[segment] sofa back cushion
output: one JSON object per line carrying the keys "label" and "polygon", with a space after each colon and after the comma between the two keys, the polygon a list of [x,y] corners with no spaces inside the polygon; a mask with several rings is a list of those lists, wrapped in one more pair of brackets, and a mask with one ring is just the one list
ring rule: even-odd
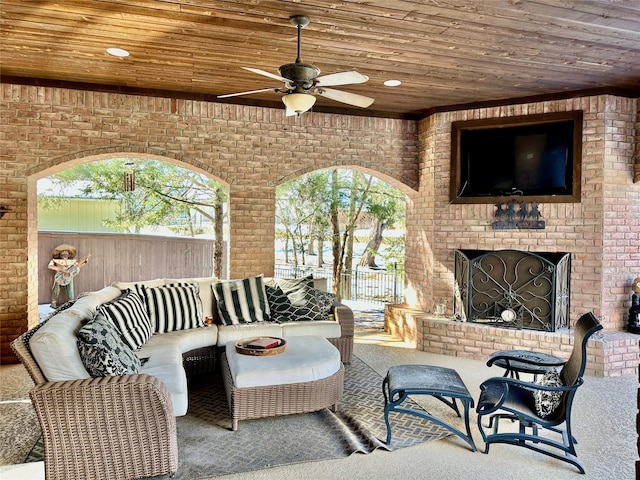
{"label": "sofa back cushion", "polygon": [[199,294],[199,284],[176,283],[178,284],[165,285],[151,288],[145,287],[146,302],[153,333],[163,333],[180,330],[202,327],[204,323],[202,303]]}
{"label": "sofa back cushion", "polygon": [[91,378],[83,364],[78,352],[76,335],[83,322],[90,318],[84,312],[70,308],[50,318],[31,338],[29,344],[31,351],[43,374],[48,381],[59,381]]}
{"label": "sofa back cushion", "polygon": [[245,323],[268,321],[270,317],[270,312],[266,297],[265,287],[263,281],[263,275],[236,280],[225,281],[219,282],[213,285],[213,291],[222,323],[226,325],[234,325]]}
{"label": "sofa back cushion", "polygon": [[126,290],[117,298],[110,302],[104,303],[98,307],[97,312],[113,322],[118,329],[123,340],[133,351],[137,350],[152,336],[152,330],[150,318],[144,305],[140,297],[134,292],[130,290]]}
{"label": "sofa back cushion", "polygon": [[95,306],[99,301],[109,301],[118,297],[121,293],[119,289],[112,287],[106,287],[101,290],[84,295],[77,300],[72,307],[62,311],[53,316],[32,335],[29,341],[29,349],[45,377],[49,381],[61,381],[90,378],[89,374],[84,367],[77,348],[77,333],[83,324],[93,317]]}

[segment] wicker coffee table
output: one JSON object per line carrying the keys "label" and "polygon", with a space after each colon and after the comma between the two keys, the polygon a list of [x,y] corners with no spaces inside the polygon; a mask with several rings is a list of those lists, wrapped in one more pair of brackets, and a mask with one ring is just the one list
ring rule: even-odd
{"label": "wicker coffee table", "polygon": [[235,342],[229,342],[222,357],[222,367],[223,379],[232,420],[232,430],[237,430],[239,420],[253,419],[290,414],[313,412],[329,407],[335,410],[343,392],[344,368],[340,360],[340,353],[327,339],[317,336],[286,337],[286,349],[278,355],[260,356],[243,355],[235,350]]}

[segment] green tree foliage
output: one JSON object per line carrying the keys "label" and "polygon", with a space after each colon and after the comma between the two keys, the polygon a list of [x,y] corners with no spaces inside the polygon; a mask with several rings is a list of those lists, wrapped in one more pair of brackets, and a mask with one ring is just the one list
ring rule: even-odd
{"label": "green tree foliage", "polygon": [[[115,159],[84,164],[64,171],[51,177],[57,182],[60,197],[73,186],[80,189],[83,196],[121,201],[122,206],[115,219],[103,219],[105,224],[127,233],[139,233],[144,227],[165,226],[178,233],[192,235],[199,233],[193,221],[195,211],[212,222],[215,239],[214,273],[220,277],[222,265],[221,239],[223,232],[223,211],[222,206],[227,198],[224,186],[202,174],[168,163],[147,159],[113,158]],[[135,189],[131,191],[124,191],[124,172],[134,173],[135,177]]]}
{"label": "green tree foliage", "polygon": [[[315,251],[322,251],[322,241],[327,224],[327,206],[324,201],[327,197],[327,191],[329,172],[323,171],[297,178],[277,187],[276,192],[276,220],[285,231],[285,242],[292,252],[294,257],[294,264],[299,265],[306,265],[306,254],[309,249],[309,244],[315,240],[320,239]],[[288,255],[289,250],[287,246],[286,253]]]}
{"label": "green tree foliage", "polygon": [[[359,263],[360,266],[377,267],[376,258],[384,237],[384,229],[395,226],[403,222],[405,215],[405,202],[404,195],[400,194],[397,189],[384,182],[376,182],[369,192],[366,201],[365,210],[372,223],[370,229],[370,233],[367,245]],[[387,252],[387,256],[391,253],[397,254],[397,248],[391,252]]]}
{"label": "green tree foliage", "polygon": [[[332,255],[333,291],[340,296],[348,296],[348,283],[340,281],[351,273],[354,254],[353,250],[354,232],[359,225],[370,224],[372,233],[368,241],[367,251],[375,266],[375,257],[383,239],[382,231],[401,223],[404,217],[404,196],[387,184],[361,172],[343,169],[319,171],[292,180],[278,187],[276,194],[276,218],[282,232],[281,239],[285,241],[285,261],[289,263],[289,251],[293,253],[293,264],[304,265],[306,261],[305,255],[314,249],[318,253],[320,267],[325,240],[329,240]],[[397,264],[393,256],[403,256],[398,244],[388,253],[392,257],[384,259]]]}

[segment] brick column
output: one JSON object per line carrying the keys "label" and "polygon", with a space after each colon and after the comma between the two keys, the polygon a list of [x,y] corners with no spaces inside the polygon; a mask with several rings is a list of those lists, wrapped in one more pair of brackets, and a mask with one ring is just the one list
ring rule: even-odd
{"label": "brick column", "polygon": [[229,258],[229,278],[240,278],[254,275],[263,274],[267,277],[273,276],[273,268],[275,260],[275,186],[254,186],[233,184],[230,188],[229,196],[230,236],[229,243],[230,247]]}

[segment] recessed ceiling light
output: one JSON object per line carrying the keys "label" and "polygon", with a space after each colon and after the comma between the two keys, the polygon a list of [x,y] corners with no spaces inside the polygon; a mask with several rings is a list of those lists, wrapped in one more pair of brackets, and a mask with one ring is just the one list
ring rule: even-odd
{"label": "recessed ceiling light", "polygon": [[401,85],[402,82],[399,80],[388,80],[384,81],[384,83],[385,86],[393,87]]}
{"label": "recessed ceiling light", "polygon": [[126,50],[120,48],[112,47],[106,49],[107,53],[113,56],[118,57],[127,57],[131,54]]}

